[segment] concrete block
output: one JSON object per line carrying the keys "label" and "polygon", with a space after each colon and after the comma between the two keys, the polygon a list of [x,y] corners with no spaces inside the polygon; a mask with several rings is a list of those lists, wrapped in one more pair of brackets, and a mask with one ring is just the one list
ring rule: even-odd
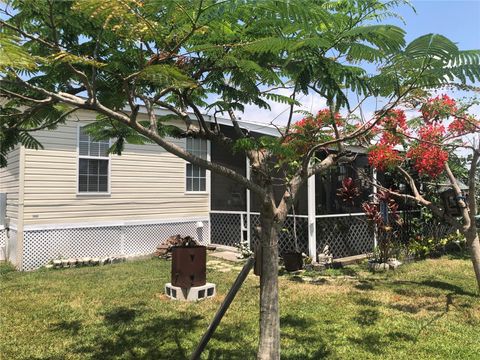
{"label": "concrete block", "polygon": [[207,298],[215,296],[216,292],[216,285],[212,283],[207,283],[202,286],[187,288],[183,288],[175,286],[168,282],[165,286],[165,294],[172,299],[176,300],[193,301],[201,300]]}

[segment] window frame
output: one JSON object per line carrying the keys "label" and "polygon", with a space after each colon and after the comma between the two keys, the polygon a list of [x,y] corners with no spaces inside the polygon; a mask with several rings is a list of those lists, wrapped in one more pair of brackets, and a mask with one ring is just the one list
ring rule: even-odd
{"label": "window frame", "polygon": [[[76,164],[76,195],[81,197],[88,196],[100,197],[105,196],[111,196],[111,154],[105,157],[101,156],[80,155],[80,129],[89,124],[82,124],[78,123],[77,126],[76,149],[76,155],[77,159]],[[95,191],[97,192],[81,191],[79,190],[80,178],[80,159],[104,160],[108,160],[107,179],[107,191]],[[111,139],[108,140],[109,148],[111,145]]]}
{"label": "window frame", "polygon": [[[204,170],[206,171],[205,178],[205,190],[200,191],[187,190],[187,165],[192,163],[188,162],[190,161],[185,161],[184,172],[184,177],[183,175],[184,183],[184,194],[187,195],[203,195],[210,194],[211,178],[210,174],[210,170],[206,169]],[[209,140],[207,140],[201,139],[205,141],[206,141],[207,145],[206,152],[206,160],[209,161],[211,160],[211,144]],[[185,139],[184,146],[185,150],[187,150],[187,139]]]}

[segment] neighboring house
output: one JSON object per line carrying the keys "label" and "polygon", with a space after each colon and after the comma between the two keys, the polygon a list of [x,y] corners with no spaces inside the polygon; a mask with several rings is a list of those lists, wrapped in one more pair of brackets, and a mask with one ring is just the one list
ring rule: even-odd
{"label": "neighboring house", "polygon": [[[217,243],[231,246],[243,240],[253,247],[255,228],[258,222],[257,204],[253,195],[230,180],[190,164],[155,145],[127,145],[122,156],[106,154],[109,142],[94,142],[81,128],[96,118],[93,112],[79,111],[55,131],[42,131],[35,134],[45,149],[35,150],[19,147],[9,154],[7,167],[0,170],[0,193],[6,193],[6,210],[3,217],[0,196],[0,247],[5,249],[6,257],[19,269],[28,270],[37,268],[56,258],[103,257],[121,254],[141,254],[152,253],[158,244],[174,234],[190,235],[202,243]],[[345,208],[334,195],[341,179],[348,175],[346,166],[310,180],[296,207],[296,227],[301,249],[313,256],[327,243],[340,255],[366,252],[372,248],[373,237],[358,208]],[[173,140],[198,155],[223,163],[249,176],[247,159],[198,139]],[[277,129],[264,124],[241,122],[241,126],[253,133],[276,136]],[[281,249],[292,247],[293,216],[285,225],[287,229],[282,235]],[[357,166],[366,166],[365,155],[359,155]],[[228,121],[220,119],[219,123],[228,131]]]}

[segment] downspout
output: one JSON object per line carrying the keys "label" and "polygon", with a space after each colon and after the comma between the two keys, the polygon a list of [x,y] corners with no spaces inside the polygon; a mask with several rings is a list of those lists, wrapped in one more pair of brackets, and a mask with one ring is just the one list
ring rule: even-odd
{"label": "downspout", "polygon": [[17,269],[22,270],[23,266],[23,259],[24,237],[24,198],[25,176],[25,160],[26,156],[25,151],[25,147],[22,145],[19,150],[20,151],[19,158],[19,182],[18,199],[17,228],[16,261],[15,265]]}

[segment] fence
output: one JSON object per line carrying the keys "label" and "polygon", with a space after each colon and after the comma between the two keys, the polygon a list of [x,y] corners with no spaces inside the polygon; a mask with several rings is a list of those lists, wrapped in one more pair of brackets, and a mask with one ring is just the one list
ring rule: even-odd
{"label": "fence", "polygon": [[[316,247],[317,253],[323,250],[327,243],[335,258],[372,252],[374,244],[373,232],[367,223],[364,214],[347,214],[345,215],[320,215],[315,217],[316,237]],[[211,231],[211,243],[229,246],[237,246],[242,243],[254,250],[259,240],[257,228],[260,224],[260,213],[251,212],[248,216],[247,212],[235,211],[211,211],[210,215]],[[308,215],[289,215],[286,220],[279,234],[279,253],[295,249],[295,236],[294,228],[296,228],[298,250],[308,254],[309,244],[308,245],[309,233]]]}
{"label": "fence", "polygon": [[368,253],[372,253],[374,246],[374,233],[373,229],[367,221],[365,214],[361,213],[354,214],[330,215],[316,216],[316,245],[317,253],[322,252],[327,244],[334,258],[344,257]]}
{"label": "fence", "polygon": [[[334,258],[338,258],[369,253],[373,251],[375,244],[375,235],[373,227],[368,222],[364,213],[320,215],[315,216],[315,237],[314,235],[316,254],[322,252],[327,244]],[[260,214],[253,212],[249,213],[240,211],[211,211],[210,215],[211,231],[211,243],[229,246],[238,246],[241,242],[253,250],[259,241],[257,228],[260,224]],[[296,220],[297,249],[309,255],[309,230],[308,215],[289,215],[279,235],[279,253],[295,249],[294,223]],[[427,237],[442,238],[453,230],[449,224],[430,223],[423,226],[422,234]],[[406,226],[395,226],[395,236],[406,245],[412,236],[412,230],[407,222]],[[411,211],[407,216],[414,217],[417,211]]]}

